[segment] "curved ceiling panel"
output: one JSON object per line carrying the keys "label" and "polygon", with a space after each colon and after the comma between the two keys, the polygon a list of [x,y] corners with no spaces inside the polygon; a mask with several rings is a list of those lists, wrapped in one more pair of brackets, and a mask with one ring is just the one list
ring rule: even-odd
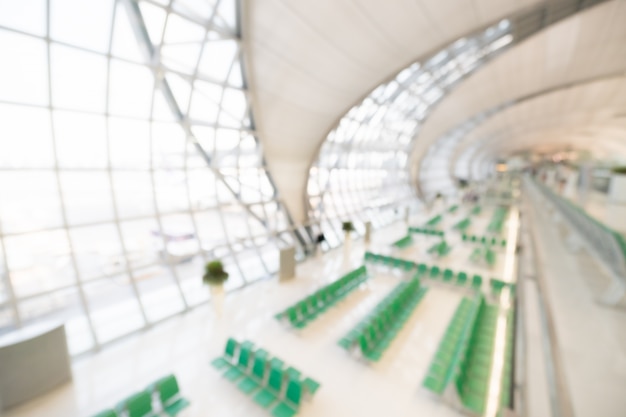
{"label": "curved ceiling panel", "polygon": [[397,0],[392,2],[340,0],[293,1],[283,0],[267,0],[262,2],[244,2],[243,14],[246,37],[250,42],[248,50],[249,76],[252,86],[252,99],[256,109],[256,128],[260,135],[269,167],[278,187],[297,221],[305,219],[304,193],[308,168],[326,135],[341,116],[362,97],[390,76],[420,57],[430,53],[466,34],[482,28],[495,21],[546,1],[538,0],[478,0],[471,2],[460,0]]}
{"label": "curved ceiling panel", "polygon": [[412,178],[418,178],[421,184],[427,184],[429,180],[423,161],[432,159],[433,155],[428,153],[432,145],[439,140],[444,140],[469,121],[482,117],[520,99],[585,81],[622,73],[626,68],[626,0],[614,0],[594,7],[554,25],[542,32],[505,52],[466,80],[440,104],[426,121],[423,128],[414,142],[415,146],[411,155]]}
{"label": "curved ceiling panel", "polygon": [[447,167],[456,177],[466,178],[480,176],[484,172],[478,165],[493,162],[498,158],[505,157],[515,152],[526,149],[544,151],[568,147],[588,150],[599,156],[609,158],[626,158],[626,77],[616,77],[569,87],[520,102],[503,110],[474,128],[457,145]]}

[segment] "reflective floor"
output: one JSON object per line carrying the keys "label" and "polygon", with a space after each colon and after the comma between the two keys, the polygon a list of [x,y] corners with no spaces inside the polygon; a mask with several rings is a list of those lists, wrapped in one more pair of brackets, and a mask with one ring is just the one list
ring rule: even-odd
{"label": "reflective floor", "polygon": [[[433,286],[385,353],[381,361],[373,365],[363,362],[337,346],[338,340],[363,318],[374,305],[398,283],[403,275],[383,267],[369,266],[372,279],[301,331],[293,331],[274,319],[273,315],[322,285],[335,279],[343,273],[361,265],[364,248],[363,241],[354,241],[347,258],[342,248],[299,265],[296,279],[285,284],[269,279],[226,296],[223,316],[217,319],[212,305],[205,305],[106,348],[102,352],[75,360],[73,367],[74,382],[8,413],[7,417],[70,416],[87,417],[110,406],[165,374],[174,373],[178,377],[182,392],[192,403],[184,415],[189,417],[212,416],[265,416],[269,415],[210,366],[210,361],[221,354],[227,336],[249,339],[320,382],[322,386],[311,402],[305,403],[299,415],[316,416],[402,417],[413,415],[440,417],[461,415],[421,389],[421,383],[442,335],[463,293],[454,287]],[[375,233],[370,250],[410,259],[434,263],[426,251],[433,242],[427,238],[417,238],[415,244],[404,250],[393,250],[390,243],[406,235],[406,224],[400,223]],[[490,276],[501,275],[502,258],[492,271],[468,263],[471,246],[450,238],[454,249],[442,265]],[[487,212],[475,219],[473,226],[478,233],[486,228],[491,213]],[[445,217],[444,229],[448,229],[467,214],[461,212]],[[411,224],[420,225],[426,218],[411,219]]]}

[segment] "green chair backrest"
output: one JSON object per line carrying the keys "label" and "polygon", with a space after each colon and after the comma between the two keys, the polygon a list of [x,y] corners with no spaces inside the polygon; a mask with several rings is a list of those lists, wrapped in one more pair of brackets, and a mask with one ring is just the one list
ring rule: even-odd
{"label": "green chair backrest", "polygon": [[144,391],[136,394],[129,398],[126,404],[126,408],[128,411],[128,417],[142,417],[152,413],[152,399],[150,394]]}
{"label": "green chair backrest", "polygon": [[433,278],[434,277],[438,276],[440,272],[440,268],[437,266],[433,266],[431,269],[430,274]]}
{"label": "green chair backrest", "polygon": [[229,338],[226,343],[225,350],[225,356],[232,358],[234,357],[238,346],[238,342],[234,339],[233,338]]}
{"label": "green chair backrest", "polygon": [[179,387],[175,375],[169,375],[160,381],[157,387],[159,393],[159,397],[162,404],[168,404],[169,400],[179,395]]}
{"label": "green chair backrest", "polygon": [[365,332],[364,332],[360,335],[359,340],[359,344],[362,352],[367,352],[369,349],[369,344],[367,336]]}
{"label": "green chair backrest", "polygon": [[240,353],[238,362],[240,366],[245,367],[249,366],[251,355],[251,347],[242,345]]}
{"label": "green chair backrest", "polygon": [[254,365],[253,364],[252,374],[256,377],[261,380],[264,378],[267,367],[267,360],[266,355],[261,355],[255,354]]}
{"label": "green chair backrest", "polygon": [[93,416],[94,417],[118,417],[118,415],[116,411],[112,410],[105,410]]}
{"label": "green chair backrest", "polygon": [[301,382],[295,379],[291,379],[287,387],[285,398],[295,406],[299,406],[301,401],[302,386]]}
{"label": "green chair backrest", "polygon": [[281,391],[283,378],[283,372],[281,368],[276,367],[272,367],[269,378],[268,384],[269,388],[273,389],[274,391],[279,392]]}

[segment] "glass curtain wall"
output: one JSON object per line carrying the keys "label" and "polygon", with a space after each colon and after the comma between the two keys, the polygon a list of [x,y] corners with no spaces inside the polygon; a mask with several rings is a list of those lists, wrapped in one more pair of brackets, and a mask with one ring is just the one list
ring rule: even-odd
{"label": "glass curtain wall", "polygon": [[460,39],[430,58],[413,64],[399,73],[389,81],[379,86],[345,115],[327,137],[309,173],[308,188],[309,216],[318,221],[331,247],[340,244],[343,234],[341,227],[341,220],[353,220],[358,231],[364,221],[371,221],[374,227],[384,225],[405,214],[397,212],[404,207],[416,209],[415,192],[410,184],[408,162],[411,146],[430,110],[459,82],[512,42],[510,21],[505,20],[473,36]]}
{"label": "glass curtain wall", "polygon": [[266,171],[254,128],[243,73],[236,4],[235,0],[26,0],[0,3],[0,271],[0,333],[43,320],[65,321],[71,354],[85,352],[208,300],[208,291],[200,286],[205,261],[220,258],[231,277],[226,286],[229,291],[277,272],[279,246],[298,244],[287,214]]}

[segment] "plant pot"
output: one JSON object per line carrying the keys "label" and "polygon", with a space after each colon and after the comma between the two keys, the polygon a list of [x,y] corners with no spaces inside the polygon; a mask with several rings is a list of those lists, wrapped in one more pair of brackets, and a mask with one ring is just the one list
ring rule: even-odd
{"label": "plant pot", "polygon": [[217,317],[221,317],[223,312],[224,296],[224,287],[222,283],[218,284],[208,284],[210,295],[210,301],[212,305]]}

